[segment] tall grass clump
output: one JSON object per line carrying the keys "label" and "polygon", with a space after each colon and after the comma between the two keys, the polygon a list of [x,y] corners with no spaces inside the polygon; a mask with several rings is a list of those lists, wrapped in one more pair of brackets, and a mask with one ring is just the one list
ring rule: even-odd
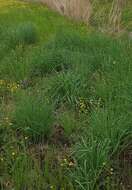
{"label": "tall grass clump", "polygon": [[[88,126],[89,127],[84,129],[84,134],[82,134],[81,141],[74,146],[73,153],[74,158],[76,161],[76,165],[75,170],[72,170],[72,176],[77,186],[77,189],[87,190],[87,189],[91,190],[96,189],[100,186],[101,186],[101,181],[98,181],[98,180],[102,174],[105,169],[105,168],[110,167],[111,161],[115,154],[123,149],[123,148],[121,144],[127,139],[125,138],[131,136],[131,114],[128,112],[124,113],[121,113],[121,109],[118,110],[118,105],[112,105],[111,107],[112,101],[109,106],[107,104],[106,108],[102,108],[95,111],[92,111],[89,118]],[[110,189],[110,184],[108,184],[109,186],[105,186],[106,189]],[[102,176],[102,180],[104,180],[105,174]]]}
{"label": "tall grass clump", "polygon": [[81,139],[80,142],[76,143],[73,154],[76,162],[76,166],[75,167],[72,171],[71,175],[77,190],[91,190],[96,189],[96,185],[97,181],[103,170],[106,163],[108,163],[109,157],[108,158],[109,148],[109,142],[106,138],[102,141],[98,141],[98,139],[94,138],[93,138],[92,134],[88,134],[86,131],[85,133]]}
{"label": "tall grass clump", "polygon": [[[37,180],[38,179],[37,176],[39,174],[37,169],[33,165],[33,161],[31,157],[23,153],[21,153],[17,158],[14,163],[11,169],[12,177],[15,184],[14,183],[15,187],[15,188],[19,189],[32,188],[33,184],[36,186],[37,182],[39,187],[39,184]],[[39,188],[37,187],[36,187],[37,189]]]}
{"label": "tall grass clump", "polygon": [[47,46],[50,47],[54,46],[56,48],[67,49],[71,51],[80,51],[81,48],[84,48],[85,51],[85,45],[86,45],[85,41],[85,37],[77,32],[71,29],[72,30],[65,30],[65,32],[62,28],[62,30],[58,31],[56,35],[54,40],[53,41],[53,45],[52,43]]}
{"label": "tall grass clump", "polygon": [[53,101],[57,103],[58,104],[62,103],[66,104],[65,103],[71,106],[75,106],[78,101],[80,97],[87,97],[89,92],[89,87],[85,80],[86,80],[82,75],[76,72],[68,71],[70,72],[64,73],[64,72],[59,74],[53,78],[50,82],[49,89],[48,87],[47,93],[49,94]]}
{"label": "tall grass clump", "polygon": [[16,50],[11,50],[9,53],[8,52],[6,57],[5,55],[1,61],[0,68],[0,76],[4,79],[16,81],[19,82],[17,81],[23,80],[28,77],[28,74],[30,70],[29,67],[30,69],[30,63],[28,62],[28,58],[25,57],[26,54],[27,56],[26,51],[24,54],[23,49],[20,45],[20,47],[17,47]]}
{"label": "tall grass clump", "polygon": [[16,108],[13,114],[14,127],[19,130],[28,135],[36,139],[43,137],[47,138],[49,136],[52,129],[54,115],[53,117],[53,109],[52,105],[49,105],[46,100],[44,100],[41,98],[37,98],[30,96],[24,95],[22,99],[18,103],[16,106]]}
{"label": "tall grass clump", "polygon": [[75,113],[72,112],[74,111],[66,111],[64,112],[59,115],[59,119],[58,120],[60,121],[58,121],[60,125],[61,125],[64,130],[64,134],[66,137],[70,137],[73,132],[77,131],[79,128],[79,124],[80,124],[77,118],[76,116],[75,118]]}
{"label": "tall grass clump", "polygon": [[28,45],[35,44],[38,40],[38,36],[36,27],[33,23],[29,22],[25,22],[25,23],[18,24],[14,29],[14,27],[8,28],[7,35],[6,39],[9,47],[15,48],[18,45]]}
{"label": "tall grass clump", "polygon": [[68,70],[66,69],[71,68],[72,64],[72,59],[70,51],[63,49],[58,49],[54,48],[48,49],[44,47],[41,47],[34,51],[34,53],[32,53],[32,57],[31,62],[32,66],[31,73],[32,76],[38,76],[42,77],[52,73],[53,75],[53,73]]}

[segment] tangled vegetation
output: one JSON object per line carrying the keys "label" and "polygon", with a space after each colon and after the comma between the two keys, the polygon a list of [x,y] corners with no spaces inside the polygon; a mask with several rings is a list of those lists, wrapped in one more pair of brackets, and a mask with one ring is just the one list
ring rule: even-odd
{"label": "tangled vegetation", "polygon": [[[108,189],[117,190],[129,190],[132,186],[132,103],[131,99],[132,91],[132,42],[128,35],[127,30],[123,35],[119,37],[96,32],[94,28],[86,26],[83,24],[75,23],[51,11],[46,7],[40,4],[31,4],[13,0],[1,0],[0,5],[0,190],[7,190],[99,190]],[[132,14],[124,12],[124,15]]]}

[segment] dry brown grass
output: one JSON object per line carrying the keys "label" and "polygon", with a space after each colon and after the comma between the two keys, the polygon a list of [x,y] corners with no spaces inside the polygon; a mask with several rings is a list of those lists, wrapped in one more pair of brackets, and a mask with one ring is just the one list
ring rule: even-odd
{"label": "dry brown grass", "polygon": [[82,21],[88,22],[90,16],[91,10],[91,5],[89,0],[42,0],[40,1],[46,4],[50,7],[56,10],[62,14],[72,17],[78,20],[84,20]]}
{"label": "dry brown grass", "polygon": [[112,30],[115,32],[117,31],[118,33],[121,29],[121,25],[122,13],[123,9],[126,4],[126,0],[113,0],[113,1],[110,12],[109,17],[109,21],[108,23]]}

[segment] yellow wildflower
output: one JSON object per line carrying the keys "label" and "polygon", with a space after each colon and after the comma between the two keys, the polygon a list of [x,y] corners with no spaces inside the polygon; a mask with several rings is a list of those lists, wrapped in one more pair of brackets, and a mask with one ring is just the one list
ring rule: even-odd
{"label": "yellow wildflower", "polygon": [[67,162],[67,159],[64,159],[64,162]]}
{"label": "yellow wildflower", "polygon": [[74,164],[71,160],[71,162],[69,162],[69,166],[74,166]]}
{"label": "yellow wildflower", "polygon": [[10,126],[14,124],[10,122],[9,124]]}
{"label": "yellow wildflower", "polygon": [[12,152],[12,156],[15,156],[15,152]]}
{"label": "yellow wildflower", "polygon": [[27,138],[29,137],[25,136],[25,140],[29,139]]}
{"label": "yellow wildflower", "polygon": [[3,163],[4,159],[4,158],[0,158],[0,159]]}
{"label": "yellow wildflower", "polygon": [[0,85],[6,84],[5,83],[5,81],[4,80],[0,80]]}

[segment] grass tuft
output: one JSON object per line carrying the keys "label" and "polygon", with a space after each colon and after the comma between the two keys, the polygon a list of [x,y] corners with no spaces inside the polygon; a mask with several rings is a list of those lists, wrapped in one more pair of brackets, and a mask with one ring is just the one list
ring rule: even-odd
{"label": "grass tuft", "polygon": [[33,139],[38,140],[42,138],[46,138],[50,135],[52,128],[54,116],[53,115],[53,110],[52,105],[50,105],[45,101],[41,99],[38,99],[34,97],[28,96],[25,95],[17,105],[13,115],[14,127],[19,130],[22,131],[27,135],[33,137]]}

